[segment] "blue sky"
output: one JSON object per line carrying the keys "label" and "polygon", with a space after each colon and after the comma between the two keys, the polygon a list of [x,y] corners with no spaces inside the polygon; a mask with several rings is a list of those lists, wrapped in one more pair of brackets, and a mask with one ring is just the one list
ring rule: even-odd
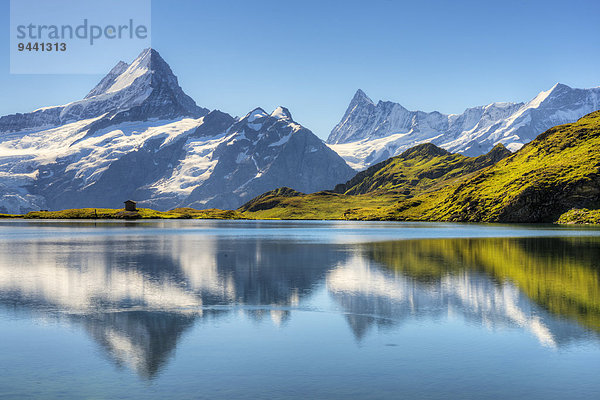
{"label": "blue sky", "polygon": [[[171,66],[184,90],[201,106],[242,116],[257,105],[270,111],[280,104],[288,107],[296,120],[324,139],[340,119],[356,89],[361,88],[374,100],[393,100],[410,109],[459,113],[468,107],[498,101],[526,101],[559,81],[575,88],[600,86],[600,1],[409,1],[179,1],[153,0],[152,5],[152,44]],[[0,97],[0,115],[30,111],[39,107],[66,103],[81,98],[101,79],[103,75],[9,75],[9,0],[1,0],[0,20],[5,33],[0,40],[0,85],[4,94]]]}

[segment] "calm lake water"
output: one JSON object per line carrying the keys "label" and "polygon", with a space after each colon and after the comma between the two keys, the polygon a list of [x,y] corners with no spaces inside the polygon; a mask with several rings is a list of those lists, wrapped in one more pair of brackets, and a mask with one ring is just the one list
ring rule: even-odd
{"label": "calm lake water", "polygon": [[107,222],[0,221],[0,399],[153,399],[394,398],[461,399],[506,398],[549,399],[600,399],[600,229],[580,227],[414,223],[206,221]]}

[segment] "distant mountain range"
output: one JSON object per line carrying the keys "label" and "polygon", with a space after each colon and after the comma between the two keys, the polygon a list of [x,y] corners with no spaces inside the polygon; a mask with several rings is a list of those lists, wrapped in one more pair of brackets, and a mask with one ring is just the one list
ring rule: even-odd
{"label": "distant mountain range", "polygon": [[526,103],[494,103],[467,109],[461,114],[444,114],[437,112],[410,111],[399,104],[387,101],[380,101],[376,104],[361,90],[357,91],[341,120],[332,131],[327,141],[331,148],[343,157],[354,169],[361,170],[400,153],[409,148],[421,143],[430,142],[449,151],[471,156],[476,156],[487,153],[497,144],[501,143],[514,152],[546,130],[557,125],[574,122],[579,118],[593,111],[600,109],[600,87],[588,89],[575,89],[563,84],[557,84],[549,90],[541,92],[533,99]]}
{"label": "distant mountain range", "polygon": [[61,106],[43,108],[30,113],[9,115],[0,118],[0,213],[22,213],[33,210],[91,207],[119,208],[128,197],[139,201],[139,205],[163,210],[179,206],[235,208],[257,195],[282,185],[293,185],[300,190],[311,191],[325,189],[350,178],[355,173],[344,161],[309,130],[296,123],[287,109],[280,107],[269,114],[258,107],[239,120],[219,111],[200,107],[184,93],[170,67],[154,49],[146,49],[130,64],[119,62],[84,99]]}

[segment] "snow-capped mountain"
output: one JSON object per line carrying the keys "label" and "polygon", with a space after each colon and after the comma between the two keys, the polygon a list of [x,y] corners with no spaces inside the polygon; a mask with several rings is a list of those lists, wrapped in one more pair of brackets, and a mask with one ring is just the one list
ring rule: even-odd
{"label": "snow-capped mountain", "polygon": [[[224,136],[222,142],[215,148],[213,158],[220,161],[213,166],[209,177],[192,191],[187,201],[194,208],[217,207],[234,208],[265,192],[291,183],[294,189],[305,192],[331,188],[344,177],[350,177],[355,173],[341,158],[310,131],[293,121],[291,114],[286,108],[279,107],[270,114],[259,108],[255,109],[233,125]],[[189,156],[196,153],[188,151]]]}
{"label": "snow-capped mountain", "polygon": [[503,143],[510,151],[515,151],[544,131],[556,125],[573,122],[585,115],[600,108],[600,87],[588,89],[574,89],[562,84],[557,84],[548,91],[544,91],[527,103],[496,103],[470,108],[461,114],[444,114],[436,112],[409,111],[397,103],[380,101],[376,104],[361,90],[357,91],[341,121],[332,131],[327,141],[331,148],[339,154],[354,168],[360,170],[395,155],[417,144],[431,142],[452,152],[457,152],[470,156],[476,156],[486,153],[498,143]]}
{"label": "snow-capped mountain", "polygon": [[60,106],[42,108],[29,113],[4,116],[0,118],[0,135],[4,132],[13,132],[28,129],[55,127],[71,122],[102,116],[122,121],[155,118],[165,119],[182,116],[188,116],[198,118],[208,113],[209,110],[200,107],[179,87],[177,79],[167,64],[154,49],[146,49],[130,64],[120,61],[84,99]]}
{"label": "snow-capped mountain", "polygon": [[32,210],[90,207],[119,208],[128,197],[138,201],[140,206],[148,206],[162,210],[180,206],[235,208],[257,195],[280,186],[289,186],[298,190],[313,191],[330,188],[352,176],[353,172],[340,157],[308,130],[292,120],[289,110],[278,108],[271,115],[258,108],[239,121],[225,113],[201,108],[179,87],[177,79],[168,65],[154,49],[146,49],[130,65],[120,61],[84,99],[62,106],[44,108],[31,113],[10,115],[0,118],[0,212],[20,213]]}

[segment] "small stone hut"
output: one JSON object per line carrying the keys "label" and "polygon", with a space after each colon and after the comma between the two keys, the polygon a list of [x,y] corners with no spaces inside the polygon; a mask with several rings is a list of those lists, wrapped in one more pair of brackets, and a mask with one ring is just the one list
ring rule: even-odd
{"label": "small stone hut", "polygon": [[125,211],[136,211],[136,202],[131,200],[128,200],[124,202],[125,204]]}

